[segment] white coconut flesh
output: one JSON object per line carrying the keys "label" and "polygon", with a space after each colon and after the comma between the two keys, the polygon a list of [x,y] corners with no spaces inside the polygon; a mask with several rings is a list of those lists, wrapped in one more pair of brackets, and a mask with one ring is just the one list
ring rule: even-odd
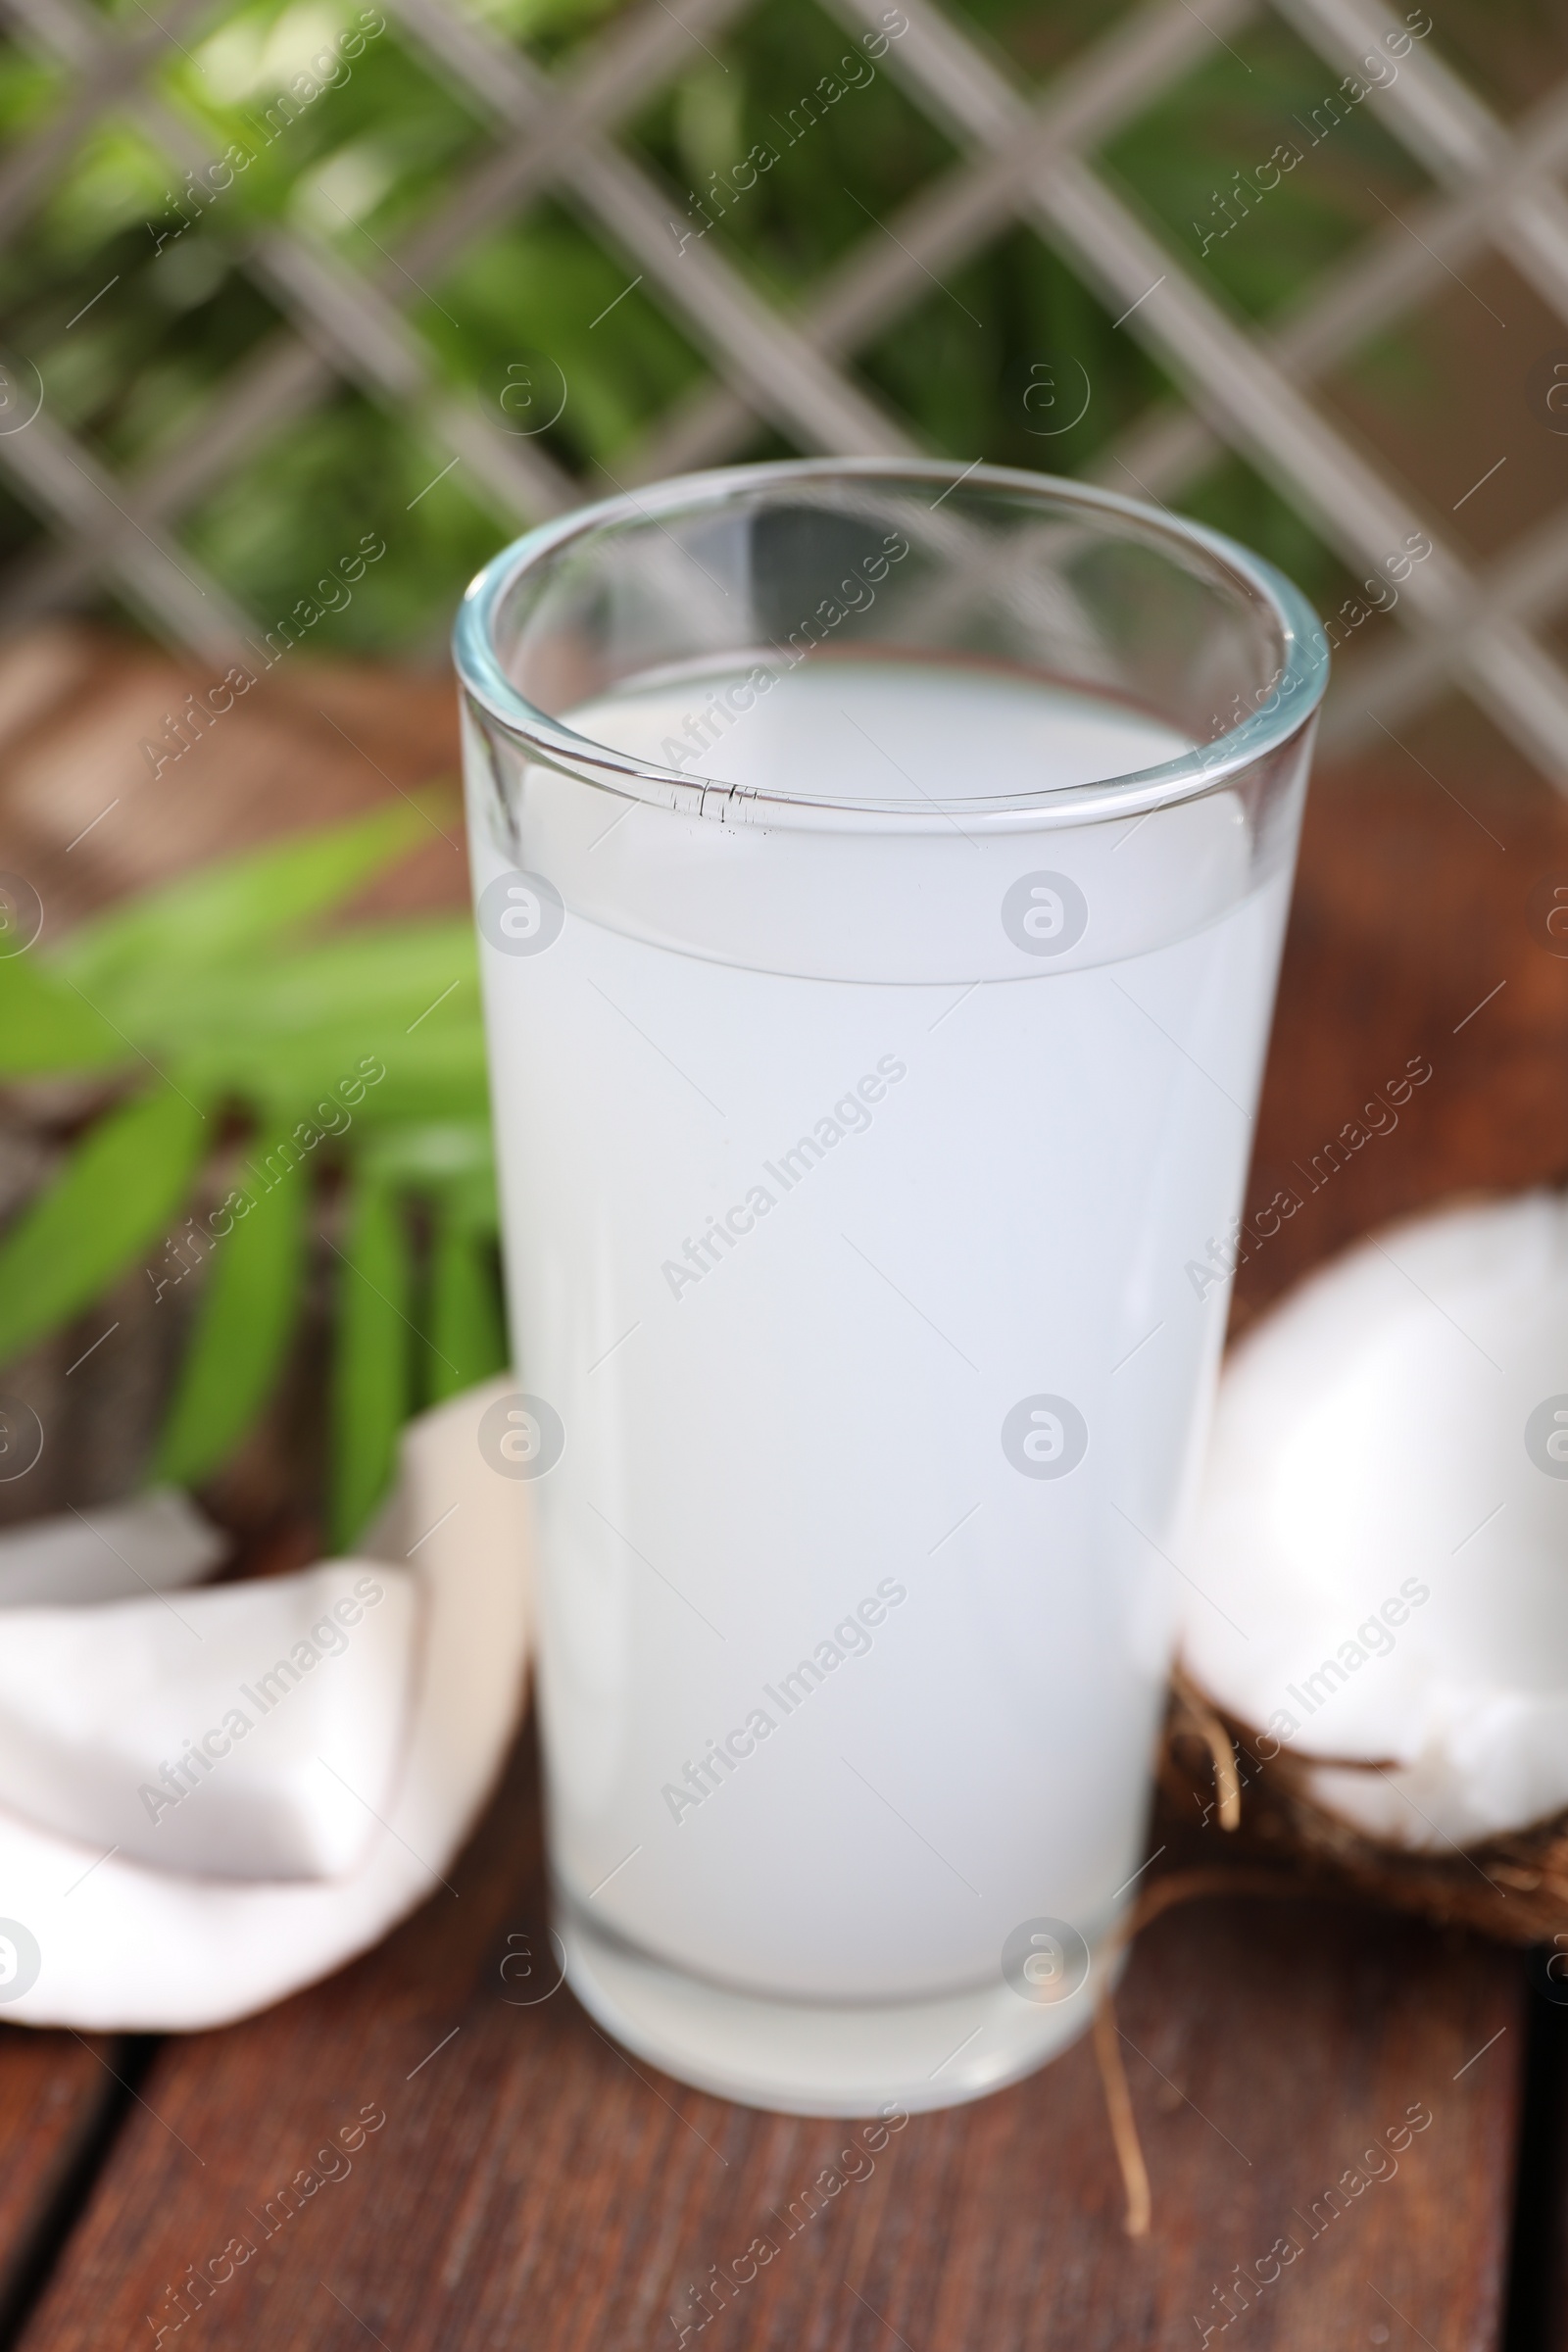
{"label": "white coconut flesh", "polygon": [[1438,1852],[1536,1823],[1568,1806],[1568,1202],[1544,1192],[1428,1215],[1384,1231],[1307,1280],[1237,1346],[1223,1378],[1180,1613],[1187,1670],[1222,1706],[1268,1736],[1259,1745],[1310,1760],[1309,1793],[1349,1824],[1393,1845]]}

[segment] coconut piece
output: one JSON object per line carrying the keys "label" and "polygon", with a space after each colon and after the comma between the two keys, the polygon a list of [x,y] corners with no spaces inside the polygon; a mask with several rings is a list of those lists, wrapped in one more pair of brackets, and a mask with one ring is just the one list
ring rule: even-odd
{"label": "coconut piece", "polygon": [[181,1491],[162,1488],[111,1508],[59,1514],[0,1531],[0,1607],[36,1605],[71,1606],[114,1601],[153,1592],[174,1591],[204,1581],[229,1549],[229,1541]]}
{"label": "coconut piece", "polygon": [[373,1574],[379,1561],[408,1573],[419,1587],[418,1658],[391,1793],[359,1866],[330,1882],[248,1882],[165,1870],[49,1831],[0,1807],[0,2021],[103,2032],[206,2030],[248,2016],[340,1967],[441,1888],[504,1763],[522,1707],[528,1628],[529,1486],[494,1469],[479,1446],[482,1416],[515,1386],[505,1376],[421,1414],[403,1434],[398,1482],[386,1512],[359,1546]]}
{"label": "coconut piece", "polygon": [[1544,1193],[1456,1208],[1393,1227],[1307,1280],[1237,1347],[1222,1383],[1182,1603],[1182,1654],[1192,1677],[1228,1714],[1261,1733],[1258,1751],[1309,1762],[1300,1784],[1319,1805],[1380,1841],[1415,1851],[1448,1849],[1525,1827],[1568,1808],[1568,1210],[1559,1195]]}
{"label": "coconut piece", "polygon": [[404,1723],[416,1620],[416,1586],[408,1570],[347,1559],[292,1575],[239,1583],[171,1600],[160,1594],[100,1608],[20,1609],[6,1615],[0,1646],[0,1803],[45,1827],[160,1868],[246,1879],[330,1879],[360,1861],[388,1800]]}

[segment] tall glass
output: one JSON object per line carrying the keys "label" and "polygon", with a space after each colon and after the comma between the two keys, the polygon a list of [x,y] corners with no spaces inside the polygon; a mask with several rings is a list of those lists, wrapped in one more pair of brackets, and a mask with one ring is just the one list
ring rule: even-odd
{"label": "tall glass", "polygon": [[753,466],[664,484],[552,522],[499,556],[469,591],[456,635],[517,1394],[496,1408],[486,1452],[536,1496],[540,1696],[557,1922],[577,1995],[625,2044],[692,2083],[763,2106],[844,2115],[973,2098],[1037,2067],[1089,2022],[1096,1959],[1139,1871],[1187,1509],[1222,1344],[1225,1289],[1212,1275],[1241,1202],[1326,648],[1302,598],[1264,563],[1216,534],[1101,491],[1002,469],[849,460]]}

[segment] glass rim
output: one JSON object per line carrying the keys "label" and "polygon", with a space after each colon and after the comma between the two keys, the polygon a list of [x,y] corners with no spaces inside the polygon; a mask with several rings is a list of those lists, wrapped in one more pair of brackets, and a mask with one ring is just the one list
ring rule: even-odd
{"label": "glass rim", "polygon": [[[1306,597],[1275,566],[1227,535],[1141,500],[1064,477],[980,464],[964,468],[941,459],[857,457],[796,460],[712,469],[674,477],[569,511],[527,532],[498,553],[467,587],[454,625],[453,649],[460,685],[479,710],[542,761],[628,800],[723,822],[853,831],[923,831],[949,827],[957,813],[971,830],[1007,832],[1131,816],[1216,790],[1295,737],[1312,717],[1327,686],[1328,641]],[[1281,664],[1256,707],[1225,733],[1164,762],[1073,786],[917,808],[899,802],[845,801],[730,782],[666,766],[583,736],[531,704],[504,671],[494,647],[497,610],[524,573],[592,531],[722,504],[744,490],[827,485],[846,480],[988,488],[1081,512],[1084,519],[1129,519],[1171,545],[1203,551],[1269,610],[1278,638]]]}

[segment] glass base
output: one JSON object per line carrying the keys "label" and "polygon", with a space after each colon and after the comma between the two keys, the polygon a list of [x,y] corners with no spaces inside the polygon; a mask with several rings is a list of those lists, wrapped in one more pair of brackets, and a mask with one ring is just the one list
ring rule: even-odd
{"label": "glass base", "polygon": [[1002,1981],[961,1993],[885,2005],[799,2002],[750,1995],[684,1973],[642,1952],[562,1906],[557,1916],[568,1984],[591,2015],[632,2052],[697,2089],[754,2107],[813,2117],[868,2118],[890,2104],[911,2114],[965,2103],[1009,2085],[1045,2065],[1086,2032],[1092,2018],[1095,1973],[1072,1998],[1055,2004],[1030,2002]]}

